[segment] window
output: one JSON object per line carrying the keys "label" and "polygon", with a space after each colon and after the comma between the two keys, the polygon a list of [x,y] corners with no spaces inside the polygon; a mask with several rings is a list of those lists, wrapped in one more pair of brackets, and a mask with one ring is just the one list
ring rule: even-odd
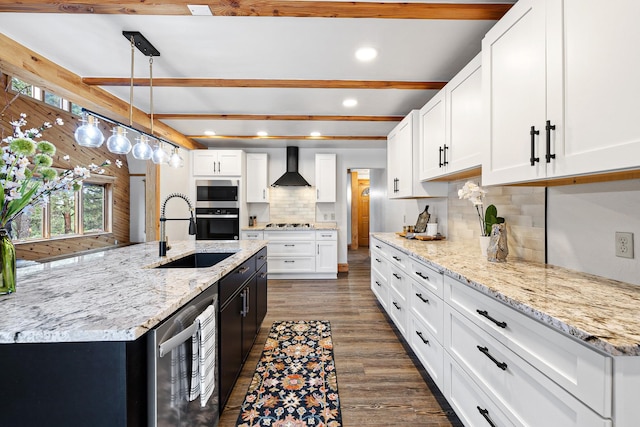
{"label": "window", "polygon": [[60,109],[63,109],[63,99],[61,96],[48,92],[44,91],[44,102],[49,105],[53,106]]}
{"label": "window", "polygon": [[38,240],[110,232],[111,228],[110,218],[111,178],[102,176],[97,179],[104,182],[84,182],[80,191],[76,192],[65,190],[56,191],[50,195],[49,203],[43,206],[38,206],[24,212],[13,220],[11,225],[12,237],[16,241]]}
{"label": "window", "polygon": [[17,92],[27,96],[33,97],[33,87],[32,85],[18,79],[12,76],[11,81],[11,89]]}

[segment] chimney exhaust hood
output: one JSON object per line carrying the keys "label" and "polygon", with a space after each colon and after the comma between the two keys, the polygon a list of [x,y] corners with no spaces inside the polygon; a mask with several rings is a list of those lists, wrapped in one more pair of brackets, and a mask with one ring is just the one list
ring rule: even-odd
{"label": "chimney exhaust hood", "polygon": [[286,157],[287,163],[286,172],[277,180],[272,185],[273,187],[284,186],[312,186],[298,173],[298,147],[286,147]]}

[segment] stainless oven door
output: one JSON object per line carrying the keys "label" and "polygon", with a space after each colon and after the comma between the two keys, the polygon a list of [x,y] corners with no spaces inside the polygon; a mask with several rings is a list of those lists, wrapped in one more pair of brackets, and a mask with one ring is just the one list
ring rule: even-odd
{"label": "stainless oven door", "polygon": [[196,215],[196,240],[239,240],[239,216],[236,214],[228,214],[224,215]]}
{"label": "stainless oven door", "polygon": [[[219,387],[217,383],[212,394],[205,407],[201,407],[200,396],[192,401],[187,400],[191,383],[192,347],[192,338],[195,318],[205,310],[212,303],[218,312],[217,285],[213,285],[183,307],[149,334],[149,427],[214,427],[218,425],[219,417]],[[218,370],[218,360],[216,356],[216,373]]]}

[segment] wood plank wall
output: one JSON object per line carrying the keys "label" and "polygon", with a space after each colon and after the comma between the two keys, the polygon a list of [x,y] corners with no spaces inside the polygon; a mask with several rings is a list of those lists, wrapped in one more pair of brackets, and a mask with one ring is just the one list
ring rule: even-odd
{"label": "wood plank wall", "polygon": [[[129,217],[129,174],[126,156],[110,153],[104,144],[101,148],[87,148],[79,146],[75,141],[73,135],[79,123],[77,116],[28,97],[20,96],[1,114],[0,121],[0,140],[13,132],[9,122],[18,118],[21,112],[27,113],[28,127],[37,127],[46,121],[53,123],[58,116],[64,120],[64,125],[52,127],[44,132],[43,138],[53,143],[57,149],[53,167],[68,168],[75,165],[87,166],[91,163],[99,164],[108,159],[113,163],[107,168],[105,174],[115,177],[113,188],[113,217],[112,232],[105,234],[67,238],[16,244],[16,252],[19,259],[37,260],[73,254],[79,252],[111,246],[117,241],[120,245],[129,243],[130,222]],[[0,111],[10,102],[14,94],[3,91],[6,86],[4,83],[0,92]],[[102,121],[99,125],[106,139],[111,133],[109,124]],[[115,159],[122,161],[124,165],[120,169],[115,166]],[[70,155],[70,163],[63,160],[64,155]],[[2,82],[7,82],[3,75]]]}

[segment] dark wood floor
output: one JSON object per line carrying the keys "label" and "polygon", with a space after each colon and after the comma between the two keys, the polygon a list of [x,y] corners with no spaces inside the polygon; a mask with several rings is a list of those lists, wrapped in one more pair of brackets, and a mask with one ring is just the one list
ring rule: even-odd
{"label": "dark wood floor", "polygon": [[345,427],[370,426],[386,427],[391,426],[458,426],[462,425],[412,353],[407,354],[406,346],[384,313],[370,289],[370,262],[368,247],[354,251],[349,251],[349,274],[341,273],[337,280],[269,280],[269,309],[260,333],[220,420],[220,427],[235,427],[240,408],[272,322],[279,320],[329,320],[331,324],[343,422]]}

